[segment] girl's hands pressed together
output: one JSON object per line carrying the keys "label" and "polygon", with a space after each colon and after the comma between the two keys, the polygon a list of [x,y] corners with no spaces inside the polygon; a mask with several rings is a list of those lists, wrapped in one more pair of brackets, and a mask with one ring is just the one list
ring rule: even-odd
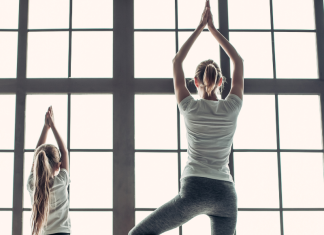
{"label": "girl's hands pressed together", "polygon": [[53,110],[51,105],[48,109],[47,113],[46,114],[48,125],[52,128],[53,128],[55,124],[54,119],[54,115]]}
{"label": "girl's hands pressed together", "polygon": [[49,115],[48,110],[45,115],[45,119],[44,126],[49,129],[50,127],[49,122],[48,118],[49,120]]}
{"label": "girl's hands pressed together", "polygon": [[208,13],[210,12],[209,9],[209,2],[210,1],[206,0],[204,11],[203,11],[201,19],[199,26],[201,27],[205,27],[208,21]]}

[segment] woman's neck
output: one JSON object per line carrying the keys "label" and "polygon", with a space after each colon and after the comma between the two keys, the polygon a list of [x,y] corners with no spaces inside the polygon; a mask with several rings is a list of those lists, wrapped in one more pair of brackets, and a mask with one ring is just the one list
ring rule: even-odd
{"label": "woman's neck", "polygon": [[204,92],[202,98],[207,100],[211,100],[218,101],[218,99],[215,93],[213,91],[209,97],[207,93],[208,92]]}

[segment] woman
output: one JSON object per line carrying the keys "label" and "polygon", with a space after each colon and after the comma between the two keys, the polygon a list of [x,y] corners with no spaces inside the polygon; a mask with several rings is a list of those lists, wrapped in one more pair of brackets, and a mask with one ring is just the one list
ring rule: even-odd
{"label": "woman", "polygon": [[[70,234],[70,228],[69,205],[67,188],[70,183],[69,172],[68,174],[69,165],[68,151],[61,137],[56,128],[54,120],[53,108],[50,106],[45,116],[45,123],[34,153],[34,159],[31,173],[28,179],[27,188],[30,194],[32,203],[32,217],[31,219],[32,235],[51,234],[62,235],[66,235]],[[45,144],[49,129],[52,129],[54,135],[58,145],[59,149],[53,145],[49,144]]]}
{"label": "woman", "polygon": [[[211,223],[211,230],[213,235],[234,235],[237,218],[237,198],[233,180],[228,169],[229,157],[238,115],[242,105],[243,91],[243,60],[232,45],[215,29],[209,4],[207,0],[200,24],[178,52],[173,60],[174,84],[175,93],[181,114],[184,116],[187,131],[188,149],[188,161],[181,177],[181,188],[179,194],[173,199],[156,210],[131,230],[128,235],[159,234],[178,227],[198,215],[205,214],[209,216]],[[230,93],[225,100],[219,100],[215,92],[217,88],[222,87],[223,78],[219,66],[212,60],[203,61],[198,65],[194,80],[199,95],[202,99],[194,100],[186,87],[185,79],[182,64],[189,50],[206,25],[207,23],[209,30],[231,59],[234,65],[232,86]]]}

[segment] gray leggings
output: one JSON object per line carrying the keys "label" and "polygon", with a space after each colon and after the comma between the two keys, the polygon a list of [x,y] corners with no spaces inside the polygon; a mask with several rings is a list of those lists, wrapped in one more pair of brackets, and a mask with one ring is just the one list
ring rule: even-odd
{"label": "gray leggings", "polygon": [[200,177],[186,177],[181,182],[181,188],[179,194],[171,200],[157,209],[132,229],[129,233],[129,235],[153,235],[160,234],[180,226],[200,214],[205,214],[209,216],[211,223],[211,235],[234,235],[237,219],[237,197],[234,184],[230,182]]}

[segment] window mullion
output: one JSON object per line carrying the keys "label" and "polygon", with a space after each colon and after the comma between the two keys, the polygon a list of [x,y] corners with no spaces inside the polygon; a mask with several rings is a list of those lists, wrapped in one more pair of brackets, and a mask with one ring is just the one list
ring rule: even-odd
{"label": "window mullion", "polygon": [[324,38],[324,20],[323,5],[323,1],[321,0],[314,0],[314,6],[315,20],[316,28],[317,46],[318,68],[319,78],[324,81],[324,65],[323,67],[324,61],[324,42],[323,44]]}
{"label": "window mullion", "polygon": [[13,212],[12,235],[21,235],[22,233],[23,221],[22,217],[23,213],[23,186],[24,176],[23,172],[24,168],[24,145],[25,119],[26,89],[24,85],[26,78],[27,33],[28,11],[28,1],[19,1],[19,18],[18,41],[18,55],[17,64],[16,103],[15,139],[14,164],[13,206]]}
{"label": "window mullion", "polygon": [[113,10],[114,14],[113,19],[113,80],[114,87],[113,92],[113,235],[122,235],[127,234],[135,224],[135,194],[134,147],[134,88],[133,84],[134,80],[134,0],[114,0],[113,5]]}
{"label": "window mullion", "polygon": [[[223,49],[222,49],[220,45],[220,65],[222,70],[222,74],[227,78],[227,83],[224,84],[224,89],[222,93],[222,99],[226,98],[230,91],[231,85],[230,64],[230,59]],[[226,0],[218,1],[218,5],[219,13],[218,11],[219,19],[219,30],[222,35],[227,39],[229,39],[229,33],[228,12],[228,1]],[[229,164],[230,172],[234,180],[234,171],[233,146],[232,144],[231,151],[229,158]]]}
{"label": "window mullion", "polygon": [[[324,63],[324,45],[323,40],[324,42],[324,18],[323,5],[323,1],[321,0],[314,0],[314,6],[315,20],[316,28],[317,48],[317,53],[318,67],[319,79],[324,82],[324,66],[322,66]],[[322,127],[322,148],[324,149],[324,92],[322,92],[320,96],[321,111]],[[324,155],[323,156],[323,164],[324,162]],[[323,174],[323,178],[324,180],[324,176]],[[323,151],[324,154],[324,150]]]}

